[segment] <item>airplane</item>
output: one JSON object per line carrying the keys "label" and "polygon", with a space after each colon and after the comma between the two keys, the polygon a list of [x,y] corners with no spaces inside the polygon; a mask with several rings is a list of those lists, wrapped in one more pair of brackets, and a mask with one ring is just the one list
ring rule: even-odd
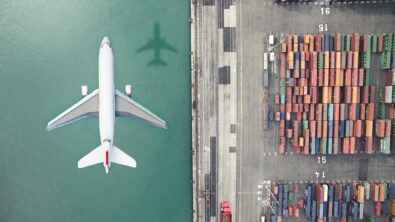
{"label": "airplane", "polygon": [[83,168],[103,162],[106,174],[108,174],[111,162],[134,168],[136,167],[136,161],[113,144],[114,134],[114,129],[115,117],[125,117],[137,119],[167,130],[167,123],[144,107],[130,98],[131,90],[131,85],[125,86],[126,95],[116,89],[114,85],[114,60],[112,48],[110,41],[108,37],[104,37],[101,43],[99,53],[99,87],[87,96],[87,87],[83,86],[81,90],[84,98],[59,115],[47,124],[46,130],[49,131],[82,119],[95,117],[99,117],[99,126],[101,145],[96,148],[78,161],[78,168]]}
{"label": "airplane", "polygon": [[149,62],[148,65],[153,65],[157,66],[161,65],[166,66],[167,64],[160,57],[160,51],[162,48],[168,50],[168,51],[177,52],[177,50],[173,47],[168,44],[164,38],[160,38],[160,29],[159,24],[157,21],[154,25],[154,37],[153,39],[149,39],[148,42],[137,51],[139,53],[146,50],[151,49],[155,50],[154,51],[154,59]]}

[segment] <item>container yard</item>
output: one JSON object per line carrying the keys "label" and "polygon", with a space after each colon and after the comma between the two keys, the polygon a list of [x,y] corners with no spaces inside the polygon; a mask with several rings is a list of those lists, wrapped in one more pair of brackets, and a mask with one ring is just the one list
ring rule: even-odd
{"label": "container yard", "polygon": [[[362,153],[371,154],[377,152],[388,154],[395,151],[395,143],[391,142],[392,134],[391,130],[394,108],[392,95],[394,94],[392,77],[395,73],[395,57],[391,58],[395,51],[395,37],[392,33],[374,35],[353,33],[355,34],[294,35],[287,35],[279,50],[280,66],[280,94],[275,96],[280,98],[280,110],[275,111],[280,118],[275,120],[280,122],[279,136],[280,136],[278,152],[282,154],[288,151],[304,154],[349,154]],[[381,57],[381,63],[380,67],[385,73],[385,82],[380,88],[379,111],[381,115],[375,115],[375,103],[376,87],[370,85],[370,62],[372,53],[378,54],[377,57]],[[388,51],[388,59],[383,57]],[[263,111],[267,112],[267,103]],[[386,108],[390,111],[385,112]],[[376,121],[375,116],[379,117]]]}
{"label": "container yard", "polygon": [[277,221],[281,219],[288,221],[296,220],[305,221],[341,221],[360,220],[393,221],[395,218],[395,188],[393,183],[370,182],[366,181],[364,182],[354,182],[350,183],[344,182],[312,183],[295,183],[291,184],[285,183],[273,183],[271,186],[264,189],[266,192],[270,192],[271,218],[275,218]]}
{"label": "container yard", "polygon": [[192,44],[192,105],[192,120],[194,127],[194,215],[195,221],[213,222],[222,220],[221,203],[228,202],[233,221],[372,221],[391,221],[393,216],[393,185],[395,181],[395,124],[394,120],[395,84],[395,1],[330,1],[323,0],[309,1],[239,0],[193,1],[193,35],[196,42]]}

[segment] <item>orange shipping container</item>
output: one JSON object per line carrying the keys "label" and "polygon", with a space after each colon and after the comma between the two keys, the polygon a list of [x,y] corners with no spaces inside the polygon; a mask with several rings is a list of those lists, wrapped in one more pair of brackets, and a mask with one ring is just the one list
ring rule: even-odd
{"label": "orange shipping container", "polygon": [[324,69],[329,69],[329,64],[330,56],[329,51],[324,51],[323,55],[324,59],[323,57],[324,61]]}
{"label": "orange shipping container", "polygon": [[332,102],[332,87],[328,87],[328,103],[331,104]]}
{"label": "orange shipping container", "polygon": [[370,120],[373,121],[374,117],[374,103],[369,103],[367,107],[367,111],[366,120]]}
{"label": "orange shipping container", "polygon": [[333,120],[333,136],[334,138],[338,138],[339,130],[339,121],[335,120],[334,122]]}
{"label": "orange shipping container", "polygon": [[336,67],[334,68],[339,69],[343,68],[342,67],[342,59],[341,54],[342,56],[341,52],[336,52]]}
{"label": "orange shipping container", "polygon": [[353,67],[354,69],[358,69],[359,63],[359,55],[358,51],[354,51],[353,54]]}
{"label": "orange shipping container", "polygon": [[365,120],[366,116],[366,104],[360,104],[360,115],[359,119],[361,120]]}
{"label": "orange shipping container", "polygon": [[361,137],[362,133],[362,122],[361,120],[358,120],[354,121],[354,136],[357,137]]}
{"label": "orange shipping container", "polygon": [[282,154],[284,153],[284,145],[281,145],[280,143],[279,148],[279,153]]}
{"label": "orange shipping container", "polygon": [[384,121],[386,122],[385,125],[385,137],[390,137],[391,135],[391,121],[392,120],[388,119]]}
{"label": "orange shipping container", "polygon": [[331,86],[335,86],[335,69],[330,69],[329,72],[330,75],[329,80],[329,85]]}
{"label": "orange shipping container", "polygon": [[349,138],[343,138],[342,149],[343,147],[342,151],[344,154],[348,154],[349,152]]}
{"label": "orange shipping container", "polygon": [[351,103],[359,103],[359,90],[360,88],[356,86],[352,87],[352,96]]}
{"label": "orange shipping container", "polygon": [[351,85],[353,86],[357,86],[358,84],[358,78],[359,72],[358,74],[358,69],[354,69],[352,70],[352,74]]}
{"label": "orange shipping container", "polygon": [[350,147],[349,151],[350,149],[350,154],[354,154],[355,152],[355,137],[350,137]]}
{"label": "orange shipping container", "polygon": [[395,216],[395,199],[392,199],[392,210],[391,211],[393,216]]}
{"label": "orange shipping container", "polygon": [[324,69],[323,78],[323,86],[329,86],[329,69]]}
{"label": "orange shipping container", "polygon": [[310,137],[315,138],[316,136],[316,121],[310,121],[309,125],[310,123]]}
{"label": "orange shipping container", "polygon": [[357,198],[358,196],[357,200],[358,202],[363,204],[364,202],[364,194],[365,196],[364,190],[364,186],[360,186],[362,185],[358,186],[358,193]]}
{"label": "orange shipping container", "polygon": [[384,202],[385,198],[385,189],[384,185],[380,183],[379,186],[379,200],[380,202]]}
{"label": "orange shipping container", "polygon": [[364,84],[364,69],[359,69],[358,84],[358,86],[363,86]]}
{"label": "orange shipping container", "polygon": [[324,86],[322,89],[322,103],[324,104],[328,104],[328,87]]}
{"label": "orange shipping container", "polygon": [[314,36],[312,35],[308,36],[310,37],[309,46],[309,52],[313,52],[314,50]]}
{"label": "orange shipping container", "polygon": [[365,130],[366,128],[365,136],[368,137],[372,137],[373,135],[373,121],[369,120],[365,121]]}
{"label": "orange shipping container", "polygon": [[340,104],[336,104],[336,103],[332,106],[334,106],[333,113],[333,120],[339,120],[339,114],[340,108]]}
{"label": "orange shipping container", "polygon": [[339,138],[333,138],[333,154],[338,154],[338,150]]}
{"label": "orange shipping container", "polygon": [[281,46],[281,52],[285,53],[287,50],[286,43],[282,43]]}

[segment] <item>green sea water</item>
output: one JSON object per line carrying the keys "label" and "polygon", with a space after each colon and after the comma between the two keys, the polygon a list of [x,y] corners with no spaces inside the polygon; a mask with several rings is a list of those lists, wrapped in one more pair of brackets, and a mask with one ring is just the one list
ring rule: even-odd
{"label": "green sea water", "polygon": [[[153,0],[138,1],[72,0],[43,1],[37,0],[6,1],[2,0],[0,6],[0,217],[0,221],[192,221],[191,152],[190,99],[190,71],[189,52],[190,48],[189,15],[189,2],[180,0],[157,1]],[[110,37],[114,53],[116,87],[122,91],[125,84],[131,84],[133,89],[132,98],[149,109],[167,122],[169,128],[164,130],[133,119],[116,118],[114,144],[137,160],[137,165],[135,169],[113,164],[107,176],[102,164],[82,169],[77,168],[77,161],[99,145],[98,118],[85,119],[49,132],[45,131],[46,124],[53,118],[81,99],[81,85],[87,84],[90,92],[98,87],[98,55],[100,43],[104,36]],[[160,66],[147,65],[154,57],[154,51],[137,52],[153,35],[154,25],[157,21],[162,36],[177,52],[162,51],[160,57],[168,65]]]}

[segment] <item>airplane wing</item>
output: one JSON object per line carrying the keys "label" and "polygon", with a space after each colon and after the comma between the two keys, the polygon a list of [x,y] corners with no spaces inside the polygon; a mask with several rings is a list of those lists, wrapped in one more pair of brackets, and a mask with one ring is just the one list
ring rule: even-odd
{"label": "airplane wing", "polygon": [[123,117],[127,117],[137,119],[162,128],[167,129],[167,123],[144,107],[133,100],[124,94],[117,90],[116,91],[116,97],[115,101],[116,105],[116,116]]}
{"label": "airplane wing", "polygon": [[154,42],[152,40],[148,40],[148,42],[143,46],[136,51],[139,53],[146,50],[153,48],[154,48]]}
{"label": "airplane wing", "polygon": [[160,47],[173,52],[177,52],[177,51],[174,47],[170,45],[164,40],[162,40],[160,46]]}
{"label": "airplane wing", "polygon": [[49,131],[54,129],[71,123],[84,118],[95,117],[99,116],[98,115],[98,111],[99,97],[98,98],[99,90],[97,89],[91,93],[62,113],[47,124],[46,130]]}

